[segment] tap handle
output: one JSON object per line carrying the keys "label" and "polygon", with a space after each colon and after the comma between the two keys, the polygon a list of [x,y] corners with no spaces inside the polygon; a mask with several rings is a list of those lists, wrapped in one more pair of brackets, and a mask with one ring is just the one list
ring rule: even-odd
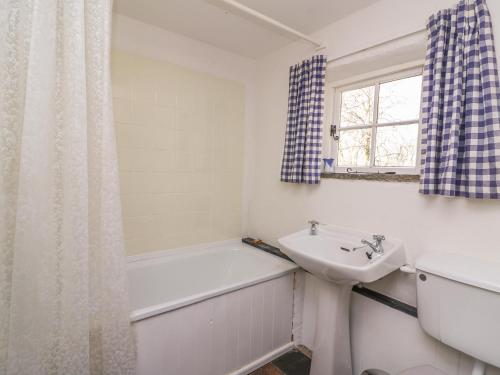
{"label": "tap handle", "polygon": [[386,239],[384,235],[373,235],[373,239],[379,243],[380,243]]}

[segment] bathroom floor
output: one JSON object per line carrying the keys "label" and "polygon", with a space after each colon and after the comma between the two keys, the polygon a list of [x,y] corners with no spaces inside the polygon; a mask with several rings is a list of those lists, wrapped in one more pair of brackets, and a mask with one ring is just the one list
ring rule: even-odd
{"label": "bathroom floor", "polygon": [[272,362],[253,372],[249,375],[309,375],[311,363],[311,359],[299,350],[297,349],[293,349],[280,357],[272,361]]}

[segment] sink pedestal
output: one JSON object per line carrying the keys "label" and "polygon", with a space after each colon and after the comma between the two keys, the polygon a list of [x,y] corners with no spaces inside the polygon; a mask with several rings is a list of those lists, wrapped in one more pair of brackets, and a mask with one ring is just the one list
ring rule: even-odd
{"label": "sink pedestal", "polygon": [[316,326],[312,361],[310,375],[352,375],[351,350],[350,340],[349,317],[352,284],[336,284],[318,279],[317,286],[317,309]]}

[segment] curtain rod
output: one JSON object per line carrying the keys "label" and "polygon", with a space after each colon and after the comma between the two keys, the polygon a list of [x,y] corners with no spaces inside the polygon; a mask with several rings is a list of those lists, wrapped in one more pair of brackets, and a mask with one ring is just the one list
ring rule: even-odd
{"label": "curtain rod", "polygon": [[265,22],[286,32],[312,44],[317,47],[322,47],[322,44],[311,38],[305,34],[290,27],[266,15],[261,13],[238,2],[234,0],[218,0],[245,13]]}
{"label": "curtain rod", "polygon": [[[267,23],[301,39],[312,44],[316,47],[316,53],[326,48],[323,44],[311,38],[307,35],[288,26],[270,17],[234,0],[217,0],[239,10],[251,16]],[[329,64],[337,61],[381,46],[395,42],[399,40],[419,34],[426,31],[425,27],[414,32],[383,42],[377,44],[342,56],[331,59],[326,62]]]}
{"label": "curtain rod", "polygon": [[424,28],[416,31],[382,42],[350,53],[331,59],[327,61],[328,64],[333,63],[346,58],[365,52],[371,50],[375,48],[381,47],[385,45],[393,43],[403,39],[411,37],[427,31],[427,30],[428,29]]}

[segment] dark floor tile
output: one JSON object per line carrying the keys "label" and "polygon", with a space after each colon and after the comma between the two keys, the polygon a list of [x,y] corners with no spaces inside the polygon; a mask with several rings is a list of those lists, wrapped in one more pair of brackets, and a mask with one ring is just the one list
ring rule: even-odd
{"label": "dark floor tile", "polygon": [[275,366],[279,368],[285,375],[309,375],[310,371],[311,359],[306,356],[298,350],[293,350],[286,353],[272,362]]}
{"label": "dark floor tile", "polygon": [[303,345],[297,345],[296,348],[298,350],[304,354],[306,356],[311,359],[312,357],[312,351],[307,347]]}

